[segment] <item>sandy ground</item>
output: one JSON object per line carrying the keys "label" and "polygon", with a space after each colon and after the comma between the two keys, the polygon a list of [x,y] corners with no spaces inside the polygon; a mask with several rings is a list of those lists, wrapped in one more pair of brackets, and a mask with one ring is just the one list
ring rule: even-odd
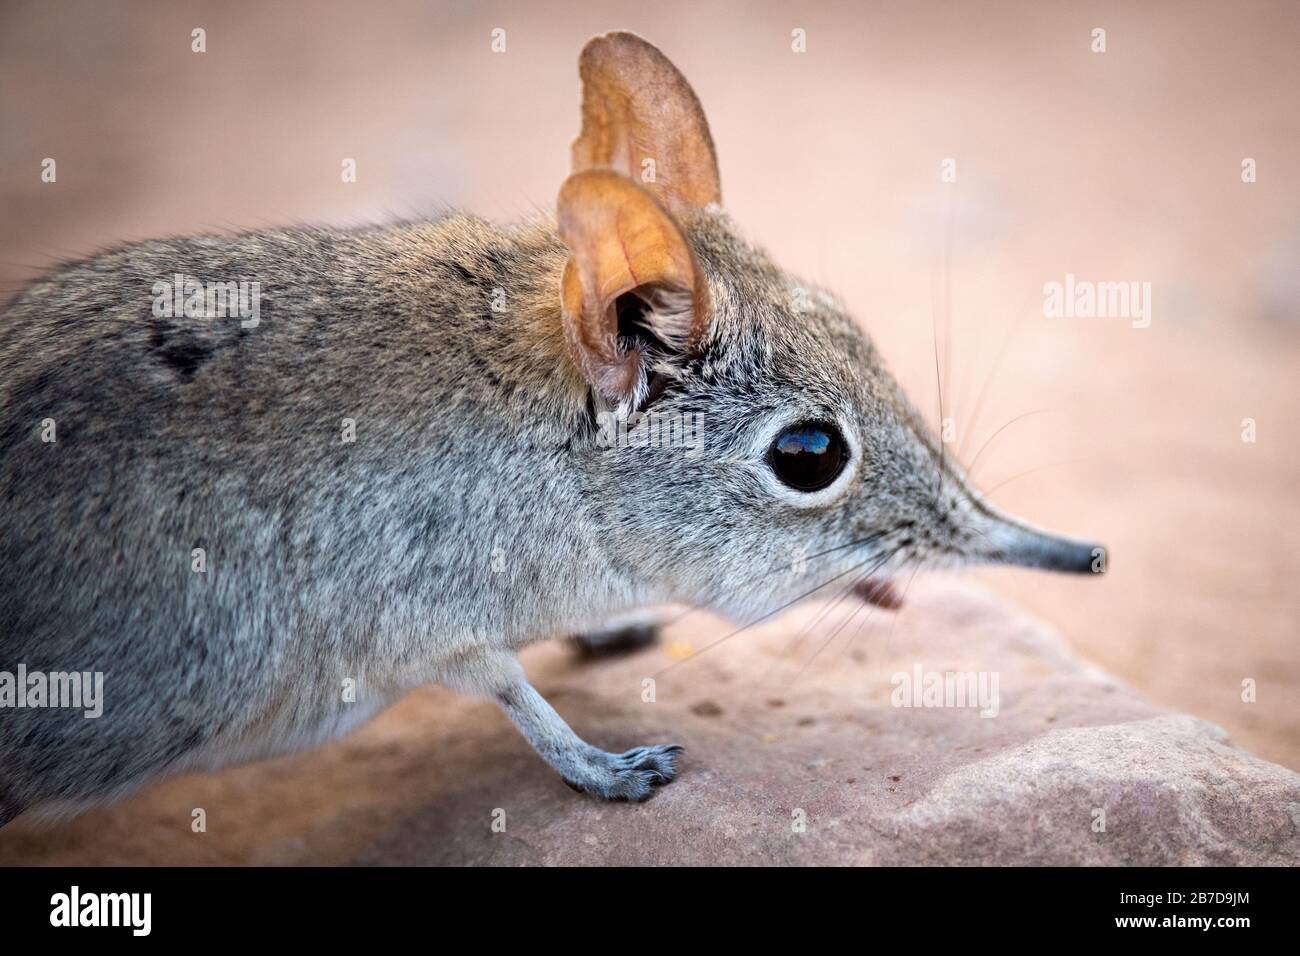
{"label": "sandy ground", "polygon": [[[310,221],[354,222],[462,207],[505,221],[549,205],[564,175],[577,116],[576,52],[590,34],[629,27],[656,41],[691,78],[713,123],[726,203],[740,223],[792,270],[835,289],[862,319],[918,402],[937,420],[936,354],[957,450],[995,502],[1036,522],[1108,543],[1112,570],[1100,581],[992,571],[981,577],[1054,625],[1076,649],[1166,706],[1214,720],[1260,756],[1300,768],[1300,596],[1300,459],[1295,444],[1300,278],[1299,6],[1288,2],[1178,3],[814,4],[794,15],[778,4],[746,2],[571,5],[464,3],[5,3],[0,21],[0,296],[10,293],[43,267],[130,238]],[[1044,318],[1042,285],[1070,274],[1097,281],[1150,281],[1153,321]],[[340,183],[341,158],[357,158],[359,182]],[[57,159],[58,183],[40,182],[42,158]],[[206,28],[208,53],[190,52],[190,31]],[[1092,28],[1107,29],[1107,52],[1089,52]],[[807,53],[790,51],[791,29],[807,30]],[[491,53],[492,28],[506,29],[507,52]],[[1257,160],[1258,182],[1240,181],[1244,157]],[[939,181],[943,159],[956,159],[956,182]],[[1257,702],[1241,701],[1245,679],[1257,682]],[[1243,419],[1255,420],[1258,440],[1242,441]]]}
{"label": "sandy ground", "polygon": [[[1057,634],[972,582],[930,580],[913,587],[914,613],[898,619],[843,606],[824,617],[811,606],[755,628],[725,653],[705,650],[694,627],[672,627],[670,641],[694,645],[697,655],[675,661],[658,648],[591,663],[551,641],[525,651],[524,660],[536,685],[583,737],[611,750],[671,740],[685,747],[677,779],[645,803],[615,804],[576,795],[535,754],[492,701],[466,701],[441,688],[422,688],[353,734],[312,752],[210,774],[182,776],[71,821],[41,821],[28,814],[0,832],[0,862],[18,865],[931,865],[1294,865],[1300,861],[1300,836],[1293,820],[1300,797],[1300,775],[1237,750],[1212,724],[1167,712],[1076,656]],[[987,670],[1000,676],[961,707],[896,707],[897,678],[921,663],[937,672]],[[797,648],[802,633],[805,647],[830,642],[814,660]],[[1105,831],[1093,830],[1094,808],[1105,809]],[[655,699],[642,694],[646,676],[655,675]]]}

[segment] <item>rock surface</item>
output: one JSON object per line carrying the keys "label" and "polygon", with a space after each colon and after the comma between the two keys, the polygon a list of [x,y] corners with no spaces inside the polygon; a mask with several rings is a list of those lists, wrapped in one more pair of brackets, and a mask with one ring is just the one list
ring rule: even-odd
{"label": "rock surface", "polygon": [[[936,580],[915,585],[901,615],[860,607],[816,605],[703,650],[727,631],[724,625],[690,616],[671,629],[664,644],[620,659],[581,663],[559,643],[532,649],[523,658],[537,687],[587,740],[608,749],[675,741],[687,747],[679,779],[645,805],[605,804],[574,794],[535,756],[494,705],[434,689],[419,691],[340,743],[295,757],[162,783],[116,806],[54,825],[22,818],[0,833],[0,861],[13,864],[1288,864],[1300,863],[1300,775],[1239,750],[1213,724],[1161,710],[1075,656],[1055,634],[972,585]],[[894,674],[924,672],[974,672],[997,677],[997,716],[982,717],[979,707],[894,707]],[[195,808],[206,811],[206,833],[190,829]],[[655,701],[643,701],[644,679],[654,678]]]}

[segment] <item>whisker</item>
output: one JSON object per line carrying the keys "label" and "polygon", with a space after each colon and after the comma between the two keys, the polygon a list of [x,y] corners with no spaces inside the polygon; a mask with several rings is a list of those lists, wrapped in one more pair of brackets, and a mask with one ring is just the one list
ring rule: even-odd
{"label": "whisker", "polygon": [[933,345],[939,419],[937,432],[940,455],[937,484],[935,493],[936,499],[942,498],[942,489],[946,457],[946,445],[943,439],[944,406],[942,380],[940,375],[937,339],[937,327],[932,306],[932,341]]}
{"label": "whisker", "polygon": [[[848,617],[838,625],[805,663],[795,675],[788,686],[792,686],[817,658],[834,640],[857,616],[868,605],[865,601],[856,606]],[[877,605],[870,605],[872,613]],[[893,556],[891,552],[885,559],[886,560]],[[868,573],[862,580],[869,577]]]}
{"label": "whisker", "polygon": [[1024,413],[1013,418],[1000,427],[989,436],[982,445],[966,469],[968,477],[973,477],[975,468],[984,452],[992,443],[997,436],[1010,426],[1024,419],[1038,415],[1057,411],[1057,409],[1049,408],[1043,408]]}
{"label": "whisker", "polygon": [[[943,284],[944,304],[943,318],[944,326],[944,367],[941,381],[947,383],[950,402],[953,383],[951,371],[951,342],[953,326],[952,301],[952,274],[953,250],[955,234],[955,217],[956,195],[958,184],[954,182],[948,194],[949,200],[948,204],[944,256],[944,280]],[[941,447],[944,443],[943,439],[943,417],[941,407],[940,436]],[[942,493],[942,480],[939,486]]]}
{"label": "whisker", "polygon": [[988,393],[988,386],[994,380],[1013,338],[1019,332],[1030,313],[1023,306],[1033,299],[1032,294],[1025,298],[1020,311],[1020,317],[1007,332],[990,368],[981,385],[974,404],[971,418],[967,424],[957,450],[957,457],[961,458],[964,454],[969,438],[977,427]]}
{"label": "whisker", "polygon": [[872,605],[868,613],[859,624],[841,652],[841,659],[850,653],[858,638],[865,630],[879,605]]}
{"label": "whisker", "polygon": [[1039,466],[1019,473],[1008,478],[983,493],[983,497],[987,499],[998,490],[1007,484],[1026,476],[1047,469],[1072,464],[1095,460],[1095,455],[1093,458],[1085,457],[1066,460]]}
{"label": "whisker", "polygon": [[[812,561],[848,549],[872,543],[882,537],[901,529],[893,528],[888,530],[874,533],[864,538],[834,546],[804,558],[803,561]],[[703,601],[691,605],[677,615],[660,623],[664,627],[672,626],[689,616],[702,610],[707,610],[713,602]],[[777,574],[791,571],[790,563],[781,563],[745,581],[742,589]]]}
{"label": "whisker", "polygon": [[829,602],[809,623],[805,625],[780,654],[778,660],[774,662],[768,676],[774,671],[782,659],[788,656],[816,627],[827,616],[842,603],[844,599],[854,591],[856,587],[867,580],[878,570],[888,562],[895,552],[889,552],[879,558],[874,564],[845,587],[833,602]]}
{"label": "whisker", "polygon": [[873,557],[852,566],[793,599],[784,603],[770,611],[711,642],[689,657],[675,661],[659,671],[653,676],[657,677],[668,672],[686,661],[693,660],[727,640],[770,618],[805,599],[820,590],[869,564],[876,559]]}
{"label": "whisker", "polygon": [[[928,561],[923,557],[917,562],[907,583],[904,588],[900,601],[900,605],[904,604],[908,592],[917,575]],[[901,613],[895,615],[890,627],[885,644],[885,650],[887,653],[892,643],[892,637]]]}
{"label": "whisker", "polygon": [[[845,646],[841,653],[841,657],[846,656],[851,650],[857,639],[865,629],[876,611],[880,605],[872,605],[866,617],[862,620]],[[901,597],[900,599],[900,611],[901,609]],[[897,550],[893,553],[897,554]]]}

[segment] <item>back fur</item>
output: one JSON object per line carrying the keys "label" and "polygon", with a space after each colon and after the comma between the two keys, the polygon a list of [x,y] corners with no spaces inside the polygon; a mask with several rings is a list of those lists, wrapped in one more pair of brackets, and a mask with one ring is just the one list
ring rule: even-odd
{"label": "back fur", "polygon": [[[630,583],[556,565],[554,554],[586,555],[600,569],[597,517],[562,461],[584,425],[586,391],[561,354],[555,290],[565,251],[546,222],[508,230],[458,215],[435,223],[354,230],[315,229],[153,241],[125,247],[73,265],[27,288],[0,322],[0,669],[103,671],[107,715],[90,721],[74,710],[8,710],[0,721],[1,798],[18,805],[115,795],[150,773],[315,742],[366,709],[342,703],[342,681],[352,677],[377,705],[432,676],[439,661],[481,641],[523,643],[587,617],[572,595],[589,591],[592,604],[623,600]],[[163,319],[152,315],[152,283],[177,273],[205,280],[249,279],[262,283],[261,325],[246,330],[237,319]],[[191,549],[207,551],[207,573],[191,571]],[[344,418],[356,420],[356,442],[341,442]],[[56,443],[39,440],[44,419],[56,422]],[[506,290],[506,313],[491,311],[494,289]],[[494,547],[504,555],[504,572],[491,573]]]}

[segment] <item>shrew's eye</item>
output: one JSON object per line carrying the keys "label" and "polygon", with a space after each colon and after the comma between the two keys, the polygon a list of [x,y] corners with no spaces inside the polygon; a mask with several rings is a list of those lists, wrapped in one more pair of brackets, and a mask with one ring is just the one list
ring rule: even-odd
{"label": "shrew's eye", "polygon": [[829,486],[842,471],[849,458],[847,445],[837,427],[828,423],[803,423],[787,428],[777,436],[769,453],[769,461],[777,476],[787,485],[800,491],[813,492]]}

